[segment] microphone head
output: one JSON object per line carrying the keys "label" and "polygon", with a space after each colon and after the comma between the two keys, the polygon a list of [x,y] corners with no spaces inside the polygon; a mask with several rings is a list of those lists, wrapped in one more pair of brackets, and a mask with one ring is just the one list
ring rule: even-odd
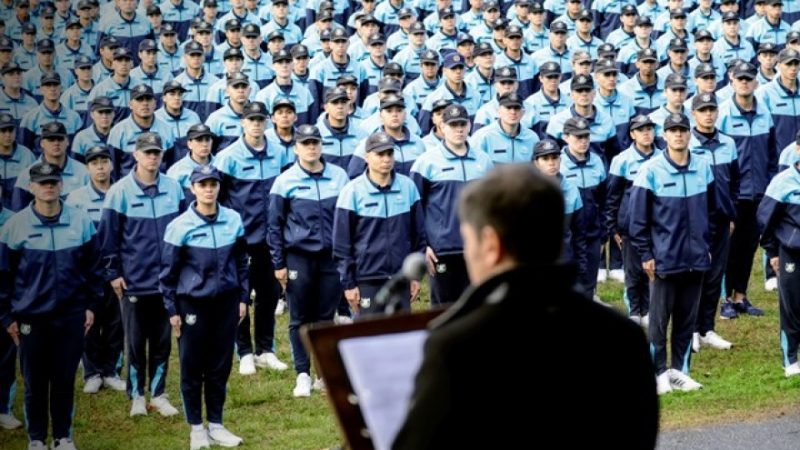
{"label": "microphone head", "polygon": [[419,281],[424,277],[426,270],[426,262],[423,254],[414,252],[410,254],[404,259],[401,271],[402,275],[407,279],[413,281]]}

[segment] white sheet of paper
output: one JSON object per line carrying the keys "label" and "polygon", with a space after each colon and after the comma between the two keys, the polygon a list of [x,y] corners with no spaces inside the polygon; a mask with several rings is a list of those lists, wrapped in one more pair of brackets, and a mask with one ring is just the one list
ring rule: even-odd
{"label": "white sheet of paper", "polygon": [[423,329],[409,332],[345,339],[338,343],[338,347],[355,393],[359,400],[359,405],[376,450],[389,449],[405,418],[410,398],[413,392],[415,378],[422,361],[424,343],[428,333]]}

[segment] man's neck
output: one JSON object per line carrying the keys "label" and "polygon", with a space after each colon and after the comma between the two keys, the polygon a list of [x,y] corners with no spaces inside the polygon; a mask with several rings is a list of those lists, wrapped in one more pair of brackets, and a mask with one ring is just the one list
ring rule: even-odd
{"label": "man's neck", "polygon": [[786,78],[783,74],[780,76],[780,80],[783,86],[787,88],[791,91],[793,92],[797,91],[797,78],[792,79]]}
{"label": "man's neck", "polygon": [[518,59],[521,58],[521,53],[522,53],[520,49],[513,49],[509,47],[506,47],[505,51],[507,55],[514,59]]}
{"label": "man's neck", "polygon": [[60,104],[60,100],[58,99],[44,99],[42,103],[49,111],[55,111],[59,109],[61,105]]}
{"label": "man's neck", "polygon": [[9,86],[5,86],[3,89],[6,94],[7,95],[14,98],[19,98],[21,94],[21,88],[17,87],[13,88]]}
{"label": "man's neck", "polygon": [[684,166],[688,164],[689,156],[689,152],[684,149],[683,151],[677,151],[670,148],[668,150],[669,157],[672,161],[681,166]]}
{"label": "man's neck", "polygon": [[155,116],[153,115],[146,117],[137,116],[132,114],[131,117],[136,124],[142,128],[148,128],[152,126],[154,122]]}
{"label": "man's neck", "polygon": [[649,48],[650,46],[650,38],[643,38],[635,37],[635,40],[639,47],[644,48]]}
{"label": "man's neck", "polygon": [[368,169],[368,176],[372,182],[376,184],[381,187],[388,186],[391,182],[391,173],[379,173],[372,170]]}
{"label": "man's neck", "polygon": [[650,73],[648,74],[644,74],[641,72],[639,72],[639,79],[647,85],[651,85],[652,84],[656,81],[655,72]]}
{"label": "man's neck", "polygon": [[651,154],[653,151],[653,145],[651,144],[647,145],[643,145],[639,143],[634,143],[636,149],[642,153],[646,154],[647,155]]}
{"label": "man's neck", "polygon": [[300,166],[305,170],[312,173],[318,173],[324,171],[324,165],[321,160],[306,161],[302,159],[298,159]]}
{"label": "man's neck", "polygon": [[143,63],[141,67],[142,67],[143,72],[148,73],[152,73],[156,72],[157,68],[156,64],[145,64]]}
{"label": "man's neck", "polygon": [[463,82],[459,83],[451,82],[450,80],[446,80],[446,82],[448,86],[451,90],[457,94],[463,94],[464,84]]}
{"label": "man's neck", "polygon": [[182,108],[175,108],[165,104],[164,106],[167,113],[173,116],[179,116],[182,112]]}
{"label": "man's neck", "polygon": [[576,33],[579,38],[586,42],[592,40],[592,36],[590,32],[578,32]]}
{"label": "man's neck", "polygon": [[348,56],[345,54],[341,56],[336,55],[335,53],[331,53],[331,57],[332,61],[338,64],[344,64],[348,63]]}
{"label": "man's neck", "polygon": [[590,104],[585,106],[577,105],[579,104],[574,104],[575,110],[575,112],[581,116],[586,117],[592,115],[593,111],[593,106]]}
{"label": "man's neck", "polygon": [[704,126],[699,123],[697,123],[695,128],[698,132],[706,134],[710,134],[715,132],[715,126],[707,127]]}
{"label": "man's neck", "polygon": [[488,67],[484,68],[485,67],[478,66],[478,70],[480,74],[484,76],[484,78],[490,78],[493,74],[493,69],[492,67]]}
{"label": "man's neck", "polygon": [[246,134],[244,137],[245,142],[251,147],[259,152],[265,148],[265,140],[263,136],[252,136]]}
{"label": "man's neck", "polygon": [[612,90],[607,89],[599,85],[598,90],[598,94],[603,97],[608,97],[612,95],[616,92],[616,89]]}
{"label": "man's neck", "polygon": [[3,143],[1,144],[0,145],[0,155],[10,155],[13,151],[14,147],[13,143]]}
{"label": "man's neck", "polygon": [[457,144],[450,142],[445,141],[447,148],[455,154],[459,156],[465,156],[468,152],[468,148],[465,142]]}
{"label": "man's neck", "polygon": [[748,95],[744,96],[737,94],[735,94],[735,100],[738,105],[743,109],[748,110],[752,110],[754,106],[754,98],[753,94]]}
{"label": "man's neck", "polygon": [[81,45],[81,41],[79,40],[69,40],[69,38],[66,42],[66,46],[71,49],[78,49]]}
{"label": "man's neck", "polygon": [[574,150],[570,147],[567,148],[569,152],[575,159],[579,161],[583,161],[587,160],[588,156],[588,151],[586,152],[578,152]]}
{"label": "man's neck", "polygon": [[236,113],[241,115],[243,112],[244,107],[244,103],[240,103],[231,101],[229,104],[232,110]]}
{"label": "man's neck", "polygon": [[292,84],[292,82],[291,75],[284,77],[279,76],[275,78],[276,83],[280,86],[284,86]]}
{"label": "man's neck", "polygon": [[92,180],[92,184],[94,188],[101,192],[106,193],[109,189],[111,187],[111,183],[110,178],[105,179],[107,180],[102,181]]}
{"label": "man's neck", "polygon": [[738,34],[731,36],[729,35],[725,35],[726,39],[732,44],[737,45],[739,44],[739,34]]}
{"label": "man's neck", "polygon": [[516,136],[520,131],[520,126],[517,122],[517,124],[513,124],[507,123],[501,120],[499,122],[501,127],[506,134],[512,136]]}
{"label": "man's neck", "polygon": [[403,126],[401,125],[400,127],[394,128],[384,127],[384,131],[390,136],[395,139],[403,139],[406,137],[404,132],[403,130]]}
{"label": "man's neck", "polygon": [[675,104],[668,103],[665,105],[665,109],[670,112],[675,113],[682,113],[683,111],[683,103]]}
{"label": "man's neck", "polygon": [[331,127],[336,128],[343,128],[346,124],[346,119],[341,119],[335,118],[333,117],[329,114],[327,118],[329,123]]}
{"label": "man's neck", "polygon": [[136,169],[134,173],[135,177],[142,183],[149,186],[154,184],[157,182],[158,174],[158,170],[154,171],[146,170],[140,166],[137,165]]}
{"label": "man's neck", "polygon": [[133,19],[135,16],[135,11],[129,12],[125,12],[120,10],[120,14],[124,19],[129,20]]}
{"label": "man's neck", "polygon": [[52,218],[60,214],[62,206],[60,200],[48,201],[42,201],[38,199],[34,201],[33,207],[38,214],[47,218]]}
{"label": "man's neck", "polygon": [[118,85],[123,85],[128,83],[130,79],[128,75],[124,76],[114,74],[113,73],[112,78]]}
{"label": "man's neck", "polygon": [[186,70],[188,75],[195,79],[201,78],[203,74],[203,70],[202,66],[195,68],[189,67],[187,66]]}
{"label": "man's neck", "polygon": [[77,83],[80,88],[84,90],[90,90],[94,85],[93,81],[90,79],[86,80],[82,80],[78,79]]}

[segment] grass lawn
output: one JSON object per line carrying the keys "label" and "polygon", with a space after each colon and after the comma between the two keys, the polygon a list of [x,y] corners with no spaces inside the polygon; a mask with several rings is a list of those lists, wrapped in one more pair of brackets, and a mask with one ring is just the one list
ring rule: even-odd
{"label": "grass lawn", "polygon": [[[751,299],[756,305],[765,309],[766,315],[760,318],[745,317],[732,321],[718,321],[717,332],[734,343],[734,348],[728,352],[705,349],[693,358],[692,376],[706,387],[699,392],[670,394],[662,398],[662,428],[669,429],[715,423],[759,419],[800,412],[800,377],[789,381],[783,377],[778,334],[778,310],[776,294],[764,292],[761,268],[755,268],[751,288]],[[225,421],[230,430],[244,437],[247,448],[300,449],[316,449],[336,446],[340,442],[337,429],[324,396],[315,392],[310,399],[293,399],[291,393],[294,383],[293,371],[281,373],[259,371],[257,375],[247,378],[239,376],[236,364],[230,381]],[[144,450],[188,448],[188,428],[182,414],[172,418],[163,418],[154,414],[133,420],[128,417],[129,403],[122,394],[105,390],[95,396],[82,394],[82,381],[77,381],[77,408],[74,425],[76,444],[82,449],[139,449]],[[0,449],[24,449],[27,441],[24,431],[20,430],[0,430]],[[168,378],[167,390],[174,404],[180,405],[177,352],[173,350],[171,372]],[[606,283],[600,287],[600,297],[622,310],[622,284]],[[291,360],[286,331],[287,315],[280,317],[278,332],[279,357],[287,363]],[[22,388],[17,395],[15,412],[22,419]]]}

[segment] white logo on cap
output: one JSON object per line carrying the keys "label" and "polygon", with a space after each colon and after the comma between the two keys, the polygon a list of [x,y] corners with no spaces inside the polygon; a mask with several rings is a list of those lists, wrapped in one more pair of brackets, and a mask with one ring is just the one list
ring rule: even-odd
{"label": "white logo on cap", "polygon": [[207,166],[203,166],[200,170],[201,173],[207,175],[212,173],[212,169],[211,167],[206,165]]}
{"label": "white logo on cap", "polygon": [[384,134],[382,134],[378,136],[378,141],[382,143],[384,143],[388,142],[388,136]]}
{"label": "white logo on cap", "polygon": [[576,121],[576,126],[579,128],[586,128],[587,124],[583,119],[580,119]]}
{"label": "white logo on cap", "polygon": [[675,122],[679,122],[682,121],[682,116],[678,114],[672,114],[671,116],[671,120]]}
{"label": "white logo on cap", "polygon": [[748,64],[746,63],[741,63],[739,66],[739,70],[748,70]]}
{"label": "white logo on cap", "polygon": [[553,148],[553,146],[552,142],[548,141],[546,141],[543,143],[543,147],[545,150],[549,150]]}
{"label": "white logo on cap", "polygon": [[678,75],[674,77],[674,82],[678,83],[682,83],[684,81],[682,77],[679,75]]}
{"label": "white logo on cap", "polygon": [[456,62],[460,62],[460,60],[461,62],[460,55],[454,55],[453,57],[453,61]]}
{"label": "white logo on cap", "polygon": [[702,96],[702,100],[706,102],[710,101],[711,100],[711,96],[709,94],[705,94]]}
{"label": "white logo on cap", "polygon": [[459,110],[456,108],[452,108],[451,111],[450,115],[455,117],[459,115]]}
{"label": "white logo on cap", "polygon": [[52,174],[52,167],[48,164],[43,164],[40,169],[40,173],[44,175],[49,175],[51,172]]}

